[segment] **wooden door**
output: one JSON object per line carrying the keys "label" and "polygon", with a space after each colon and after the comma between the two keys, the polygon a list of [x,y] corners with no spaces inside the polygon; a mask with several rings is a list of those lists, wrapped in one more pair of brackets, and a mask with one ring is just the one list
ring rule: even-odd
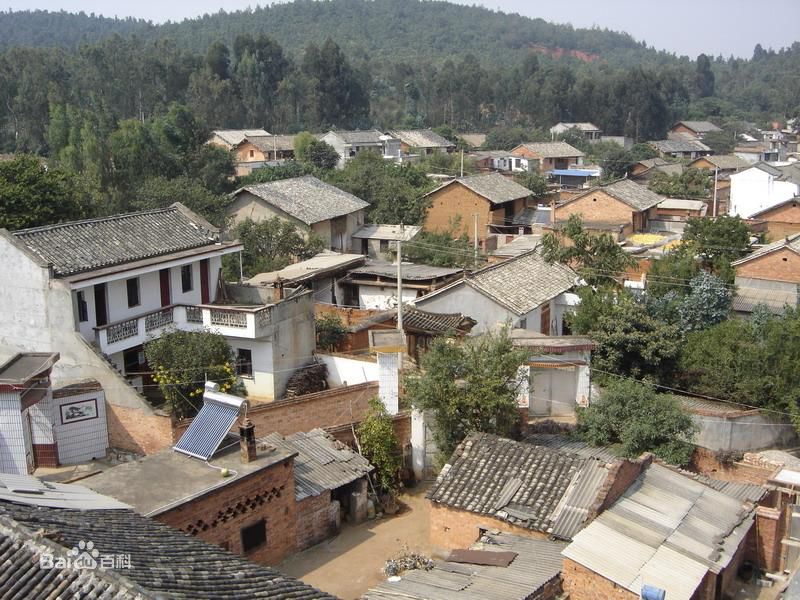
{"label": "wooden door", "polygon": [[200,261],[201,296],[201,304],[207,304],[210,302],[209,283],[209,259],[204,259]]}
{"label": "wooden door", "polygon": [[550,318],[550,308],[549,303],[542,306],[541,313],[540,332],[545,335],[551,335]]}
{"label": "wooden door", "polygon": [[96,325],[101,326],[106,325],[108,322],[107,299],[106,294],[106,283],[101,283],[94,286],[95,315],[96,315]]}
{"label": "wooden door", "polygon": [[159,272],[160,294],[161,302],[161,306],[164,307],[171,304],[170,277],[170,269],[161,269]]}

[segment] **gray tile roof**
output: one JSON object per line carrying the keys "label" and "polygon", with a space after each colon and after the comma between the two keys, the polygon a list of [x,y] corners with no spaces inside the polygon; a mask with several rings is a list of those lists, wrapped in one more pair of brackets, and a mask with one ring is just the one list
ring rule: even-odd
{"label": "gray tile roof", "polygon": [[369,130],[334,130],[330,132],[334,134],[348,144],[363,144],[367,143],[382,144],[383,140],[380,139],[384,134],[378,130],[373,129]]}
{"label": "gray tile roof", "polygon": [[192,249],[202,248],[216,244],[219,240],[219,234],[217,229],[178,202],[167,208],[32,228],[12,232],[16,238],[47,263],[52,263],[55,276],[66,276]]}
{"label": "gray tile roof", "polygon": [[295,135],[269,135],[267,136],[248,136],[245,138],[260,150],[265,152],[280,151],[293,151]]}
{"label": "gray tile roof", "polygon": [[529,529],[545,532],[563,539],[569,539],[583,526],[590,508],[594,504],[609,473],[604,462],[487,434],[477,433],[469,436],[460,444],[426,496],[433,502],[454,508],[492,516]]}
{"label": "gray tile roof", "polygon": [[720,131],[720,128],[709,121],[679,121],[673,128],[681,124],[697,133],[706,133],[712,131]]}
{"label": "gray tile roof", "polygon": [[730,170],[748,168],[751,164],[738,156],[731,154],[733,155],[712,155],[703,157],[702,160],[709,162],[721,170]]}
{"label": "gray tile roof", "polygon": [[490,173],[457,178],[446,183],[430,192],[425,196],[430,196],[445,187],[456,183],[460,183],[477,194],[485,198],[494,204],[500,204],[531,196],[531,191],[512,180],[497,173]]}
{"label": "gray tile roof", "polygon": [[447,561],[437,562],[431,571],[415,570],[404,573],[399,582],[383,582],[363,595],[364,600],[478,600],[515,600],[538,597],[545,584],[559,576],[563,561],[560,553],[567,544],[563,542],[529,538],[503,533],[487,533],[470,549],[479,552],[511,552],[516,554],[509,566],[492,566],[451,562]]}
{"label": "gray tile roof", "polygon": [[734,267],[771,253],[786,248],[800,254],[800,233],[796,233],[769,244],[764,245],[753,252],[731,263]]}
{"label": "gray tile roof", "polygon": [[568,267],[558,263],[548,264],[536,249],[521,255],[477,271],[463,281],[520,316],[526,314],[545,302],[572,288],[575,284],[577,277],[576,273]]}
{"label": "gray tile roof", "polygon": [[638,211],[645,211],[657,205],[665,199],[664,197],[651,191],[646,187],[628,179],[622,179],[610,184],[594,187],[564,203],[565,205],[576,200],[600,191],[604,192],[621,201]]}
{"label": "gray tile roof", "polygon": [[528,234],[515,237],[511,242],[502,246],[491,252],[491,255],[503,257],[514,257],[528,252],[538,247],[541,243],[542,235],[538,234]]}
{"label": "gray tile roof", "polygon": [[525,149],[536,154],[542,158],[560,158],[583,157],[584,153],[565,142],[534,142],[521,144]]}
{"label": "gray tile roof", "polygon": [[245,138],[252,137],[261,137],[270,135],[265,129],[242,129],[240,130],[214,130],[212,133],[231,146],[235,146],[241,143]]}
{"label": "gray tile roof", "polygon": [[[403,325],[404,330],[418,331],[430,334],[441,334],[458,331],[468,331],[476,324],[473,319],[460,313],[434,313],[421,310],[412,305],[408,305],[403,308]],[[393,309],[379,312],[374,316],[350,327],[349,330],[353,332],[363,331],[377,324],[395,320],[398,311]]]}
{"label": "gray tile roof", "polygon": [[[402,263],[402,278],[405,280],[425,280],[442,278],[455,276],[463,272],[462,268],[438,267],[419,264]],[[397,271],[397,267],[395,263],[382,262],[376,261],[367,261],[366,265],[349,271],[351,276],[364,275],[372,275],[379,276],[391,279],[396,279]]]}
{"label": "gray tile roof", "polygon": [[415,130],[392,130],[387,133],[411,147],[418,148],[452,148],[456,145],[430,129],[419,129]]}
{"label": "gray tile roof", "polygon": [[[81,598],[154,598],[197,600],[204,599],[261,598],[277,600],[332,600],[331,596],[276,571],[241,558],[219,548],[128,510],[74,510],[30,505],[2,501],[0,505],[0,564],[5,564],[3,574],[14,574],[9,582],[0,573],[0,596],[14,598],[53,597],[84,585],[79,594]],[[33,567],[29,560],[47,552],[63,558],[82,541],[92,543],[101,556],[121,554],[130,556],[130,568],[97,569],[89,571],[50,571]],[[7,593],[12,583],[20,590],[16,595]],[[49,541],[41,537],[42,529],[48,533]],[[19,569],[7,568],[8,564],[17,564]]]}
{"label": "gray tile roof", "polygon": [[701,142],[696,140],[686,139],[688,140],[661,140],[649,141],[648,143],[662,153],[704,152],[711,152],[710,148]]}
{"label": "gray tile roof", "polygon": [[290,453],[298,453],[294,460],[295,488],[295,498],[299,501],[312,496],[317,496],[326,491],[334,490],[367,475],[373,468],[367,459],[355,452],[320,429],[315,429],[309,432],[301,432],[284,437],[276,433],[260,438],[259,443],[264,442]]}
{"label": "gray tile roof", "polygon": [[244,190],[256,196],[265,202],[309,225],[352,213],[367,208],[369,204],[353,195],[312,176],[299,177],[247,186],[236,191],[235,196]]}
{"label": "gray tile roof", "polygon": [[753,524],[753,511],[737,500],[661,465],[651,464],[617,501],[574,537],[573,541],[561,554],[635,594],[646,584],[665,590],[667,598],[690,600],[708,572],[718,573],[728,565]]}

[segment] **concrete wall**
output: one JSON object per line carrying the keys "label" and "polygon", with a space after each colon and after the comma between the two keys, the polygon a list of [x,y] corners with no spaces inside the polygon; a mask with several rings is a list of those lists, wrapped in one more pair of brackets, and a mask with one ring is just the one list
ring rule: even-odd
{"label": "concrete wall", "polygon": [[271,309],[272,325],[271,337],[273,360],[273,375],[275,398],[282,398],[288,380],[298,368],[308,365],[311,361],[316,344],[314,304],[311,291],[280,302]]}
{"label": "concrete wall", "polygon": [[800,191],[800,186],[794,183],[786,181],[776,181],[774,177],[758,168],[750,168],[730,176],[731,185],[729,209],[729,214],[747,218],[755,213],[797,196]]}
{"label": "concrete wall", "polygon": [[793,425],[755,411],[749,411],[740,417],[728,418],[710,415],[692,415],[699,428],[693,443],[704,448],[715,451],[751,451],[777,447],[797,446],[797,434]]}
{"label": "concrete wall", "polygon": [[[397,286],[389,284],[381,286],[377,286],[358,284],[358,295],[359,307],[363,309],[370,309],[385,310],[396,307],[397,295]],[[418,296],[419,291],[415,289],[403,288],[402,291],[403,303],[414,301]]]}
{"label": "concrete wall", "polygon": [[328,372],[327,378],[329,386],[333,388],[356,385],[369,382],[378,382],[378,367],[377,363],[373,357],[368,357],[364,360],[329,354],[317,354],[317,358],[327,366]]}

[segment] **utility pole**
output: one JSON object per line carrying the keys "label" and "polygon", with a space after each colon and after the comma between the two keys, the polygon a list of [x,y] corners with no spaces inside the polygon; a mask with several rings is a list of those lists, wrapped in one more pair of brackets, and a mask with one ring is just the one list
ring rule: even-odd
{"label": "utility pole", "polygon": [[473,244],[474,248],[474,266],[477,267],[478,259],[478,213],[473,213],[474,223],[474,242]]}
{"label": "utility pole", "polygon": [[460,177],[462,177],[463,179],[464,173],[464,152],[462,148],[461,152],[460,163]]}
{"label": "utility pole", "polygon": [[[404,339],[403,327],[402,304],[402,266],[401,268],[402,260],[402,239],[399,239],[397,241],[397,327]],[[402,238],[402,232],[403,228],[401,224],[401,238]]]}
{"label": "utility pole", "polygon": [[717,196],[718,174],[718,167],[715,167],[714,179],[713,200],[713,216],[716,217],[718,216]]}

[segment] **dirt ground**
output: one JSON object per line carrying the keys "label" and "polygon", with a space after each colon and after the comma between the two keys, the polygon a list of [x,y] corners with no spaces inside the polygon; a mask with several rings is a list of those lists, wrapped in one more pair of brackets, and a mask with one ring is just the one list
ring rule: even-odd
{"label": "dirt ground", "polygon": [[400,497],[401,502],[407,506],[399,515],[372,520],[356,526],[344,525],[338,536],[291,557],[277,567],[283,573],[301,579],[306,583],[345,600],[355,600],[370,588],[384,580],[381,570],[386,560],[395,556],[405,548],[412,552],[429,555],[429,517],[428,502],[424,499],[427,485],[418,485]]}

